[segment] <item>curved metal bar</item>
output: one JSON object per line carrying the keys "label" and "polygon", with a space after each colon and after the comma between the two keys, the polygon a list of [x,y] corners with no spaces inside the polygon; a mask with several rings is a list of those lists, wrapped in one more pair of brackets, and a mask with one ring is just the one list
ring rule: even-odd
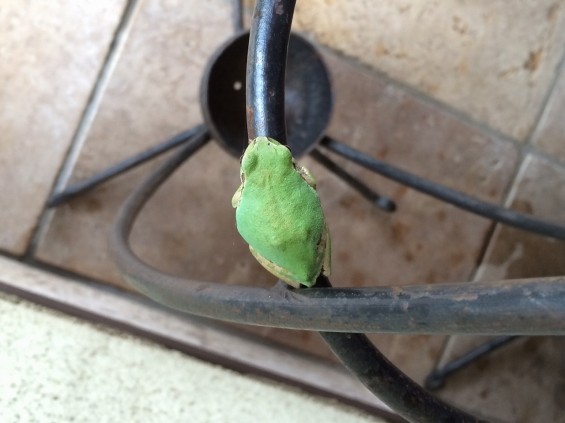
{"label": "curved metal bar", "polygon": [[259,0],[256,5],[251,28],[247,65],[247,82],[246,86],[247,106],[247,123],[249,139],[253,139],[259,136],[269,136],[284,144],[287,142],[284,103],[286,58],[291,25],[296,0],[274,1],[263,1]]}
{"label": "curved metal bar", "polygon": [[[320,332],[321,336],[333,352],[350,372],[358,378],[369,390],[402,416],[411,421],[433,423],[444,421],[449,422],[454,421],[467,423],[482,421],[454,407],[430,394],[406,375],[384,356],[364,334],[354,333]],[[329,280],[324,276],[320,276],[316,286],[325,287],[331,287]]]}
{"label": "curved metal bar", "polygon": [[460,423],[481,422],[486,421],[475,417],[446,403],[427,392],[404,374],[391,362],[372,345],[364,334],[343,334],[322,332],[321,335],[333,351],[342,361],[345,366],[371,391],[377,394],[379,398],[394,410],[410,421],[421,423],[456,422]]}
{"label": "curved metal bar", "polygon": [[510,226],[565,241],[565,226],[548,222],[490,203],[472,197],[453,189],[429,181],[365,154],[332,138],[326,136],[322,141],[322,145],[331,151],[358,164],[363,167],[388,178],[443,201],[447,202],[467,211]]}
{"label": "curved metal bar", "polygon": [[565,335],[565,277],[516,280],[512,281],[361,288],[317,288],[292,290],[282,283],[270,289],[247,286],[231,286],[210,282],[191,280],[165,274],[141,261],[131,250],[128,240],[136,217],[149,198],[183,161],[202,146],[207,135],[191,141],[165,163],[131,194],[120,209],[111,234],[110,249],[122,274],[135,288],[156,301],[169,307],[192,314],[245,324],[286,328],[338,332],[389,332],[396,333],[517,335],[524,334]]}

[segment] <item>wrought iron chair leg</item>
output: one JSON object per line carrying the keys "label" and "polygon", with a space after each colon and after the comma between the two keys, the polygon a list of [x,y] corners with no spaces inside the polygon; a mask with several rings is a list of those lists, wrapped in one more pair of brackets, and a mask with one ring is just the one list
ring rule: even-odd
{"label": "wrought iron chair leg", "polygon": [[126,159],[121,162],[102,171],[85,180],[81,181],[69,186],[63,191],[55,194],[48,200],[47,207],[53,208],[58,206],[81,194],[94,188],[109,180],[146,162],[174,148],[187,142],[204,129],[204,125],[199,125],[195,127],[182,132],[159,144]]}
{"label": "wrought iron chair leg", "polygon": [[315,148],[310,154],[312,158],[347,184],[359,193],[371,203],[377,207],[387,212],[394,212],[396,209],[396,204],[389,197],[382,196],[373,190],[364,183],[346,171],[335,162]]}
{"label": "wrought iron chair leg", "polygon": [[470,365],[479,359],[507,345],[513,341],[523,337],[519,336],[503,336],[488,341],[469,351],[463,356],[448,363],[444,366],[440,368],[436,368],[433,372],[428,375],[425,381],[425,387],[429,390],[438,390],[444,387],[447,378],[451,375],[461,370]]}
{"label": "wrought iron chair leg", "polygon": [[363,167],[388,178],[464,210],[513,227],[561,240],[565,240],[565,226],[541,220],[529,215],[521,213],[487,202],[472,197],[461,192],[427,180],[370,156],[336,140],[326,136],[322,141],[321,145],[331,151],[358,164]]}

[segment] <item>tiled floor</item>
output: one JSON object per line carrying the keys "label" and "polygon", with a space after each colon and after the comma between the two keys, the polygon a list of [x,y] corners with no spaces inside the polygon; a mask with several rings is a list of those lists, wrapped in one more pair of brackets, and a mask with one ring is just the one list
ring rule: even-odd
{"label": "tiled floor", "polygon": [[[354,30],[346,13],[340,28],[334,15],[344,12],[338,2],[325,18],[316,18],[317,2],[298,2],[296,24],[316,39],[430,95],[431,99],[324,49],[335,91],[335,110],[328,133],[350,145],[414,173],[494,203],[506,203],[519,210],[564,223],[561,211],[565,202],[565,177],[562,118],[565,80],[562,73],[542,114],[542,108],[549,89],[554,87],[555,69],[564,51],[563,3],[527,2],[527,7],[507,6],[516,25],[509,26],[500,2],[469,6],[432,2],[428,8],[406,0],[402,6],[365,6],[364,15],[355,15],[362,24],[370,16],[394,16],[387,25],[413,28],[401,37],[386,35],[386,25]],[[341,286],[398,285],[565,274],[563,244],[506,228],[492,229],[490,222],[410,190],[335,157],[343,167],[398,203],[398,211],[389,215],[377,209],[308,157],[301,161],[314,173],[333,237],[333,284]],[[217,0],[212,2],[139,0],[122,36],[124,41],[96,107],[69,181],[78,181],[138,151],[202,121],[197,96],[203,69],[215,48],[232,34],[230,2]],[[274,279],[255,262],[235,230],[231,196],[239,184],[237,161],[211,142],[170,179],[145,209],[134,232],[133,245],[141,256],[163,270],[188,277],[237,284],[271,285]],[[50,84],[29,85],[21,74],[8,92],[0,86],[0,94],[18,100],[25,91],[38,98],[35,106],[57,114],[67,129],[42,141],[55,146],[42,166],[36,164],[45,157],[33,142],[39,137],[33,126],[45,120],[20,112],[25,109],[23,99],[0,113],[1,145],[8,153],[1,155],[6,208],[0,214],[0,248],[14,254],[23,253],[59,169],[123,8],[115,5],[103,13],[107,28],[85,55],[89,78],[73,100],[59,111],[58,96],[44,87]],[[116,211],[129,192],[155,166],[149,163],[46,215],[36,249],[36,260],[127,289],[107,253],[106,239]],[[485,377],[479,365],[459,375],[443,394],[456,402],[506,418],[526,418],[527,396],[513,398],[512,383],[541,376],[530,371],[516,373],[509,367],[498,388],[481,395],[485,382],[499,375],[496,365]],[[419,383],[438,361],[448,339],[440,336],[373,335],[376,345]],[[315,333],[257,329],[265,335],[330,359],[331,354]],[[546,377],[543,394],[532,396],[552,416],[559,404],[552,400],[565,385],[557,371]],[[556,360],[553,340],[542,339],[535,354]],[[518,345],[538,345],[537,340],[525,340],[509,351],[516,363],[530,360]],[[458,355],[465,345],[457,338],[451,338],[441,360]],[[33,41],[21,44],[23,58],[45,49]],[[13,159],[23,138],[29,146],[26,160]],[[506,40],[525,33],[526,22],[536,29],[519,43]],[[54,70],[31,64],[28,69],[48,76]],[[42,173],[37,188],[28,181],[40,168]],[[451,29],[443,44],[437,44],[444,25]],[[54,80],[66,81],[74,77],[58,71]],[[541,116],[531,144],[525,141]],[[15,4],[8,6],[8,18],[17,13]],[[368,55],[362,55],[361,45],[372,45]],[[505,400],[509,407],[498,410],[495,403]],[[35,36],[37,30],[30,25],[26,30]],[[411,38],[422,44],[409,47]],[[8,185],[8,174],[17,184]],[[450,6],[458,12],[447,16]],[[65,48],[80,52],[71,44]]]}

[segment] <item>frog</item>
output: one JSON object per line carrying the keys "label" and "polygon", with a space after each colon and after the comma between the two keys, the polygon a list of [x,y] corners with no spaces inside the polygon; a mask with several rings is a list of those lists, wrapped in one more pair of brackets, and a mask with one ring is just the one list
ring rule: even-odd
{"label": "frog", "polygon": [[320,274],[329,276],[331,271],[331,241],[328,227],[316,188],[316,180],[306,168],[297,165],[289,148],[272,138],[261,136],[249,141],[240,162],[240,176],[241,184],[232,198],[232,205],[236,210],[236,226],[239,233],[249,246],[250,252],[267,271],[294,288],[314,286]]}

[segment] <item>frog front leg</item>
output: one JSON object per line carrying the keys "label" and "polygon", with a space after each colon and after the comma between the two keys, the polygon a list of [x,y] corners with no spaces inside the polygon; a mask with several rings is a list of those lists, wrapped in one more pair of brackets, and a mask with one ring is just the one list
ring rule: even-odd
{"label": "frog front leg", "polygon": [[315,190],[316,188],[316,184],[317,184],[316,180],[309,170],[305,167],[296,167],[296,169],[302,178]]}
{"label": "frog front leg", "polygon": [[322,273],[326,276],[330,276],[331,272],[331,238],[330,234],[329,229],[326,222],[324,222],[324,233],[322,237],[321,244],[324,243],[324,257],[322,267]]}
{"label": "frog front leg", "polygon": [[236,191],[233,196],[231,202],[233,208],[237,208],[239,205],[241,201],[243,189],[243,182]]}

